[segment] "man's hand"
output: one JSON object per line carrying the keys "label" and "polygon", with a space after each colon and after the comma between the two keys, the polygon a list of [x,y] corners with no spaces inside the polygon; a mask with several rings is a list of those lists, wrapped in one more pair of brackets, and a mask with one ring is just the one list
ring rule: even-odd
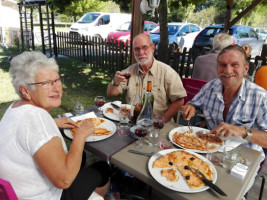
{"label": "man's hand", "polygon": [[214,129],[210,131],[211,134],[215,134],[215,135],[220,137],[224,137],[226,138],[231,136],[236,137],[240,136],[243,137],[244,137],[245,134],[246,136],[246,132],[244,127],[241,127],[233,125],[223,122],[222,122]]}
{"label": "man's hand", "polygon": [[115,74],[114,78],[113,81],[114,79],[114,84],[118,85],[122,82],[126,82],[127,81],[125,77],[123,75],[127,74],[126,73],[126,72],[117,71]]}
{"label": "man's hand", "polygon": [[189,120],[194,116],[196,111],[195,107],[191,104],[187,104],[181,107],[181,109],[182,115],[184,119],[188,121]]}
{"label": "man's hand", "polygon": [[54,120],[58,127],[59,128],[71,128],[69,129],[77,127],[76,123],[74,121],[67,117],[64,117],[60,118],[55,118]]}

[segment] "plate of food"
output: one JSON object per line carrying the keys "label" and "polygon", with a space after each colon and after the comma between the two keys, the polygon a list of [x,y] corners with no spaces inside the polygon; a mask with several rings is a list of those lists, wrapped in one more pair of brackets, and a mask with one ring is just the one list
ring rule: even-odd
{"label": "plate of food", "polygon": [[192,131],[189,131],[188,126],[181,126],[183,127],[179,127],[172,129],[169,133],[169,138],[172,143],[177,146],[181,148],[190,150],[194,152],[203,153],[207,153],[207,149],[209,153],[214,152],[220,151],[223,145],[223,141],[221,138],[214,135],[206,134],[210,131],[207,129],[192,126]]}
{"label": "plate of food", "polygon": [[[103,115],[107,118],[115,121],[119,121],[120,120],[119,117],[119,113],[121,104],[114,104],[118,106],[118,108],[116,108],[111,105],[112,103],[113,102],[109,102],[107,103],[103,106]],[[127,107],[124,108],[127,109],[129,112],[131,109],[131,105],[129,104],[122,104]]]}
{"label": "plate of food", "polygon": [[148,164],[148,168],[150,173],[155,180],[164,186],[170,189],[181,192],[190,193],[195,193],[204,191],[209,189],[198,176],[188,168],[192,168],[197,170],[204,174],[205,178],[215,183],[217,179],[217,172],[214,166],[209,160],[202,156],[196,153],[186,150],[169,149],[160,151],[152,156],[149,160]]}
{"label": "plate of food", "polygon": [[[112,136],[116,131],[116,125],[111,121],[107,119],[101,118],[83,118],[85,119],[74,120],[78,126],[80,126],[84,120],[91,121],[93,122],[95,127],[95,131],[94,134],[88,137],[87,136],[86,142],[93,142],[103,140],[108,138]],[[71,139],[73,139],[73,136],[76,132],[78,128],[74,128],[72,129],[64,129],[64,132],[67,137]]]}

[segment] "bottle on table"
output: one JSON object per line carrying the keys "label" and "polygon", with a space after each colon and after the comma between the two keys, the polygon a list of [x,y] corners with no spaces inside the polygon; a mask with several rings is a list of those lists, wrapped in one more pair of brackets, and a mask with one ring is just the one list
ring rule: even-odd
{"label": "bottle on table", "polygon": [[[150,99],[152,107],[152,111],[153,110],[154,98],[154,96],[152,92],[152,81],[148,81],[147,84],[147,88],[146,92],[152,93],[151,94],[151,98]],[[143,99],[142,103],[143,102],[144,105],[145,99],[145,95],[144,93]]]}
{"label": "bottle on table", "polygon": [[142,100],[140,94],[140,84],[138,83],[136,83],[136,91],[135,95],[132,100],[131,105],[131,114],[132,118],[131,120],[133,124],[136,124],[136,121],[142,109]]}

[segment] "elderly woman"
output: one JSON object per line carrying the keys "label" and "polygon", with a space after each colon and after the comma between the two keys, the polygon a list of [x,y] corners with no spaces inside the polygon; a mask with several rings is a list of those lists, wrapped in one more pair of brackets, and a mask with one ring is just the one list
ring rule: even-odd
{"label": "elderly woman", "polygon": [[48,111],[61,105],[62,88],[62,84],[58,73],[59,69],[54,59],[49,59],[40,52],[25,52],[12,59],[9,73],[12,78],[12,82],[16,92],[21,99],[11,104],[4,115],[0,123],[0,178],[10,181],[19,199],[29,199],[33,200],[42,199],[52,200],[67,199],[88,199],[91,194],[95,191],[103,197],[109,184],[109,179],[110,169],[106,162],[98,162],[80,171],[83,150],[86,138],[94,133],[94,125],[89,122],[84,122],[78,129],[73,139],[69,152],[63,138],[58,128],[74,127],[74,123],[69,118],[62,119],[55,122],[48,112]]}

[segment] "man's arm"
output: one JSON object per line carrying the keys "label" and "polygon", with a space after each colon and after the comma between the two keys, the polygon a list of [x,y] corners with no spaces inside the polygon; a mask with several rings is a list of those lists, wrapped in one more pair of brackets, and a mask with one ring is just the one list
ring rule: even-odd
{"label": "man's arm", "polygon": [[165,122],[167,122],[177,113],[180,108],[184,103],[184,98],[180,98],[176,100],[177,101],[172,102],[168,108],[168,109],[161,118],[164,118]]}
{"label": "man's arm", "polygon": [[115,86],[111,83],[109,83],[107,89],[107,95],[108,97],[112,96],[116,96],[120,94],[120,90],[117,88],[120,86]]}

